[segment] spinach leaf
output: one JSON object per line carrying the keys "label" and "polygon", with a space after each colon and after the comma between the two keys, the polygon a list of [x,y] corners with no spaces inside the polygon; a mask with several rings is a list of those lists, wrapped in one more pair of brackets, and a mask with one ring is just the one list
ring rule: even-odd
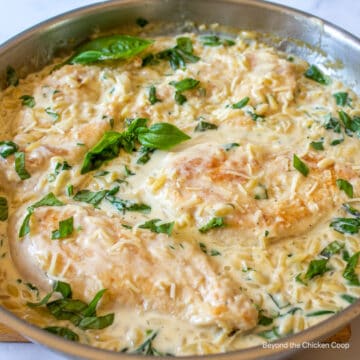
{"label": "spinach leaf", "polygon": [[6,198],[2,197],[0,197],[0,221],[6,221],[8,217],[8,203]]}
{"label": "spinach leaf", "polygon": [[314,65],[311,65],[304,74],[305,77],[309,79],[313,80],[323,85],[329,85],[331,82],[331,78],[325,75],[324,75],[318,67]]}
{"label": "spinach leaf", "polygon": [[240,109],[247,105],[250,99],[248,98],[250,97],[246,97],[242,99],[238,102],[232,105],[232,108],[235,109]]}
{"label": "spinach leaf", "polygon": [[321,151],[324,150],[323,141],[324,140],[319,140],[321,141],[314,141],[310,143],[310,146],[315,150]]}
{"label": "spinach leaf", "polygon": [[322,275],[330,269],[327,267],[328,259],[318,259],[316,260],[312,260],[309,265],[308,269],[305,275],[305,278],[310,280],[311,279],[315,277],[315,276]]}
{"label": "spinach leaf", "polygon": [[198,229],[200,233],[206,233],[212,229],[216,228],[223,227],[225,226],[225,222],[223,217],[214,217],[207,223]]}
{"label": "spinach leaf", "polygon": [[6,86],[14,86],[14,87],[18,86],[19,82],[19,79],[17,74],[14,68],[10,66],[7,66],[6,71]]}
{"label": "spinach leaf", "polygon": [[121,146],[120,140],[121,138],[121,134],[117,132],[111,131],[107,131],[100,140],[91,150],[86,153],[81,169],[81,175],[91,171],[99,168],[105,161],[110,160],[118,156]]}
{"label": "spinach leaf", "polygon": [[359,258],[360,254],[360,251],[351,256],[347,261],[347,265],[343,273],[343,277],[348,281],[350,285],[359,286],[360,286],[360,282],[358,276],[355,271]]}
{"label": "spinach leaf", "polygon": [[184,133],[175,126],[171,124],[167,123],[156,123],[152,125],[147,129],[145,128],[139,130],[138,136],[138,140],[143,146],[151,148],[163,150],[167,150],[180,143],[186,140],[190,139],[190,137]]}
{"label": "spinach leaf", "polygon": [[59,229],[57,230],[52,231],[52,235],[51,238],[52,240],[59,239],[63,239],[69,237],[73,232],[73,217],[68,218],[59,222]]}
{"label": "spinach leaf", "polygon": [[78,327],[84,330],[89,329],[101,329],[105,328],[109,326],[113,323],[114,319],[114,313],[109,313],[109,314],[102,316],[96,317],[98,316],[89,317],[85,317],[79,322]]}
{"label": "spinach leaf", "polygon": [[328,259],[333,255],[338,253],[344,248],[344,244],[339,242],[335,240],[328,245],[321,251],[320,255]]}
{"label": "spinach leaf", "polygon": [[336,92],[338,93],[334,93],[333,96],[335,99],[337,105],[340,106],[344,106],[349,105],[350,101],[350,99],[347,92]]}
{"label": "spinach leaf", "polygon": [[51,327],[47,327],[43,328],[44,330],[56,335],[60,336],[68,340],[73,341],[77,341],[79,340],[79,336],[76,333],[69,329],[65,327],[61,327],[53,326]]}
{"label": "spinach leaf", "polygon": [[22,181],[30,178],[31,176],[28,172],[25,167],[25,153],[23,152],[17,152],[13,155],[15,155],[15,170]]}
{"label": "spinach leaf", "polygon": [[235,41],[234,41],[230,39],[223,39],[216,35],[205,35],[201,37],[200,36],[200,40],[204,46],[210,46],[214,47],[222,45],[227,46],[231,46],[235,45]]}
{"label": "spinach leaf", "polygon": [[303,162],[301,160],[295,153],[293,156],[293,165],[295,169],[299,171],[302,175],[306,177],[308,175],[309,171],[309,169],[307,165]]}
{"label": "spinach leaf", "polygon": [[139,203],[134,202],[129,200],[123,200],[111,195],[107,195],[106,198],[116,209],[124,214],[127,211],[131,211],[140,212],[146,214],[150,213],[151,209],[151,207],[145,204]]}
{"label": "spinach leaf", "polygon": [[3,156],[1,157],[6,158],[11,155],[17,152],[18,151],[18,147],[14,142],[10,141],[0,141],[0,156]]}
{"label": "spinach leaf", "polygon": [[194,130],[196,132],[203,132],[209,130],[215,130],[219,127],[217,125],[207,122],[201,120],[197,125]]}
{"label": "spinach leaf", "polygon": [[128,59],[140,53],[153,43],[155,41],[124,35],[114,35],[97,38],[79,47],[74,55],[66,62],[70,64],[91,64],[95,62],[111,60],[123,60]]}
{"label": "spinach leaf", "polygon": [[341,190],[345,192],[345,193],[348,197],[353,198],[353,188],[352,184],[347,181],[348,180],[341,179],[337,179],[336,182],[337,187]]}
{"label": "spinach leaf", "polygon": [[56,292],[60,292],[64,299],[65,298],[70,298],[72,297],[72,293],[71,286],[67,283],[60,281],[56,281],[53,287],[53,291]]}
{"label": "spinach leaf", "polygon": [[157,98],[156,94],[156,90],[155,86],[151,86],[149,89],[149,100],[151,105],[153,105],[158,102],[161,102],[161,100]]}
{"label": "spinach leaf", "polygon": [[336,218],[330,223],[330,227],[331,227],[336,231],[343,234],[356,234],[359,232],[360,228],[360,219],[358,218]]}
{"label": "spinach leaf", "polygon": [[35,106],[35,100],[33,96],[28,95],[24,95],[19,98],[22,100],[22,105],[25,106],[32,108]]}
{"label": "spinach leaf", "polygon": [[171,235],[175,222],[164,223],[159,219],[153,219],[148,221],[138,226],[140,227],[138,228],[144,229],[148,229],[153,232],[156,233],[163,233],[168,235],[169,236]]}

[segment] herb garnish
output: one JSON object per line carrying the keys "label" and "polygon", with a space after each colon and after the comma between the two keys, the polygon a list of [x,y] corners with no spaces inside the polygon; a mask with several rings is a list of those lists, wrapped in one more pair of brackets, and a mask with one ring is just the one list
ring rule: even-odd
{"label": "herb garnish", "polygon": [[311,147],[315,150],[321,151],[324,150],[323,141],[324,140],[319,140],[321,141],[312,141],[310,144]]}
{"label": "herb garnish", "polygon": [[340,297],[344,300],[351,304],[355,303],[355,302],[359,299],[355,297],[347,294],[342,294]]}
{"label": "herb garnish", "polygon": [[223,217],[214,217],[207,223],[198,229],[200,233],[206,233],[212,229],[216,228],[223,227],[225,226],[225,222]]}
{"label": "herb garnish", "polygon": [[205,35],[200,37],[200,40],[204,46],[211,46],[213,47],[222,45],[227,46],[231,46],[235,45],[235,41],[234,41],[230,39],[223,39],[216,35]]}
{"label": "herb garnish", "polygon": [[293,156],[293,165],[295,169],[299,171],[302,175],[306,177],[308,175],[309,171],[309,169],[307,165],[302,161],[301,160],[295,153]]}
{"label": "herb garnish", "polygon": [[33,96],[28,95],[24,95],[19,98],[22,100],[22,105],[25,106],[32,108],[35,106],[35,100]]}
{"label": "herb garnish", "polygon": [[315,81],[323,85],[329,85],[331,82],[331,78],[325,75],[324,75],[318,67],[314,65],[311,65],[304,74],[305,77]]}
{"label": "herb garnish", "polygon": [[345,107],[343,106],[349,105],[349,107],[351,103],[351,99],[348,97],[348,93],[346,92],[336,92],[338,93],[334,93],[333,96],[335,99],[337,105]]}
{"label": "herb garnish", "polygon": [[246,97],[242,99],[238,102],[232,105],[232,108],[235,109],[240,109],[247,105],[250,99],[248,98],[250,97]]}
{"label": "herb garnish", "polygon": [[360,286],[360,282],[358,276],[355,271],[360,255],[360,251],[352,255],[347,261],[347,265],[343,273],[343,277],[348,281],[350,285],[359,286]]}
{"label": "herb garnish", "polygon": [[203,132],[209,130],[215,130],[219,127],[218,126],[212,123],[207,122],[200,120],[196,127],[195,127],[194,131],[197,132]]}
{"label": "herb garnish", "polygon": [[0,221],[6,221],[8,217],[8,206],[7,199],[3,197],[0,197]]}
{"label": "herb garnish", "polygon": [[128,59],[138,54],[144,50],[154,42],[153,40],[143,39],[126,35],[113,35],[111,36],[99,37],[79,47],[76,52],[66,63],[73,64],[90,64],[97,62],[111,60],[123,60]]}
{"label": "herb garnish", "polygon": [[0,156],[3,156],[1,157],[6,158],[11,155],[17,152],[18,150],[18,145],[11,141],[0,141]]}
{"label": "herb garnish", "polygon": [[167,355],[168,356],[172,354],[165,354],[160,352],[153,346],[153,342],[158,334],[157,332],[150,331],[150,335],[136,350],[135,348],[134,354],[139,354],[153,356],[163,356]]}
{"label": "herb garnish", "polygon": [[337,187],[341,190],[345,192],[345,193],[348,197],[353,198],[353,188],[352,184],[350,184],[347,180],[341,179],[337,179],[336,182]]}
{"label": "herb garnish", "polygon": [[161,100],[157,98],[156,94],[156,90],[155,86],[151,86],[149,89],[149,100],[151,105],[153,105],[158,102],[161,102]]}
{"label": "herb garnish", "polygon": [[169,236],[171,235],[175,222],[164,223],[159,219],[153,219],[148,221],[138,226],[140,227],[138,228],[144,229],[148,229],[152,232],[157,233],[163,233],[168,235]]}
{"label": "herb garnish", "polygon": [[130,211],[139,212],[146,214],[150,213],[151,209],[151,207],[145,204],[139,203],[129,200],[125,200],[114,197],[116,196],[111,195],[107,195],[106,198],[116,209],[124,214],[126,211]]}
{"label": "herb garnish", "polygon": [[70,218],[63,220],[59,222],[59,229],[57,230],[52,231],[52,235],[51,238],[52,240],[59,239],[63,239],[69,237],[73,232],[73,217],[70,217]]}
{"label": "herb garnish", "polygon": [[77,341],[79,340],[79,336],[76,333],[69,329],[65,327],[61,327],[53,326],[51,327],[47,327],[43,328],[44,330],[56,335],[60,336],[68,340],[73,341]]}
{"label": "herb garnish", "polygon": [[155,150],[155,149],[144,146],[141,146],[139,150],[140,155],[137,160],[136,163],[139,164],[144,164],[148,162],[150,160],[151,156],[150,156]]}
{"label": "herb garnish", "polygon": [[339,242],[335,240],[328,245],[321,251],[320,255],[328,259],[333,255],[338,253],[344,248],[344,244]]}
{"label": "herb garnish", "polygon": [[330,223],[330,227],[331,227],[336,231],[343,234],[356,234],[359,232],[360,228],[360,218],[336,218]]}
{"label": "herb garnish", "polygon": [[45,109],[45,112],[50,116],[56,121],[59,119],[60,115],[56,112],[55,112],[49,107]]}
{"label": "herb garnish", "polygon": [[11,85],[15,87],[19,84],[19,79],[16,72],[14,68],[10,66],[7,66],[6,71],[6,84],[7,86],[11,86]]}
{"label": "herb garnish", "polygon": [[182,105],[183,103],[187,101],[187,99],[182,93],[185,91],[193,89],[197,87],[200,83],[197,79],[187,78],[177,82],[172,80],[169,84],[173,86],[176,90],[175,95],[175,100],[178,104]]}
{"label": "herb garnish", "polygon": [[238,143],[231,143],[223,145],[224,150],[227,151],[228,151],[236,147],[238,147],[241,145]]}
{"label": "herb garnish", "polygon": [[31,176],[25,167],[25,153],[23,152],[17,152],[13,155],[15,155],[15,170],[19,176],[21,180],[25,180],[31,177]]}

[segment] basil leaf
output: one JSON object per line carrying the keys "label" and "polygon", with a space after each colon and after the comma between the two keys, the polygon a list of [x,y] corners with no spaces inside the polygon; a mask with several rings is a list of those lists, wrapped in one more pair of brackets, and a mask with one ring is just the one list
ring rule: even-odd
{"label": "basil leaf", "polygon": [[25,153],[23,152],[17,152],[13,155],[15,155],[15,170],[17,173],[21,180],[25,180],[31,177],[31,176],[28,172],[25,167]]}
{"label": "basil leaf", "polygon": [[315,276],[322,275],[330,269],[328,268],[327,267],[328,259],[318,259],[316,260],[312,260],[309,265],[308,269],[305,275],[305,278],[310,280],[311,279],[315,277]]}
{"label": "basil leaf", "polygon": [[14,142],[10,141],[0,141],[0,156],[3,156],[1,157],[6,158],[11,155],[17,152],[18,151],[18,147]]}
{"label": "basil leaf", "polygon": [[19,230],[19,237],[21,238],[23,237],[30,232],[30,219],[33,212],[33,209],[28,209],[28,212],[24,219],[22,224]]}
{"label": "basil leaf", "polygon": [[260,313],[259,316],[258,321],[258,325],[267,326],[272,324],[273,322],[273,318],[268,317]]}
{"label": "basil leaf", "polygon": [[126,152],[130,153],[135,150],[135,143],[137,140],[138,134],[140,130],[146,131],[146,124],[148,120],[145,118],[137,118],[133,120],[132,120],[129,125],[127,129],[121,135],[120,140],[121,144]]}
{"label": "basil leaf", "polygon": [[240,109],[247,105],[250,99],[248,98],[250,97],[246,97],[242,99],[238,102],[232,105],[232,109]]}
{"label": "basil leaf", "polygon": [[345,192],[348,197],[353,198],[353,187],[347,180],[341,179],[337,179],[336,182],[337,187],[341,190]]}
{"label": "basil leaf", "polygon": [[205,35],[201,37],[200,36],[200,40],[204,46],[210,46],[214,47],[222,45],[227,46],[231,46],[235,45],[235,41],[234,41],[230,39],[223,39],[216,35]]}
{"label": "basil leaf", "polygon": [[333,118],[330,114],[325,117],[324,128],[328,130],[332,130],[336,133],[341,133],[341,126],[339,121],[334,116]]}
{"label": "basil leaf", "polygon": [[339,242],[335,240],[328,245],[321,251],[320,255],[328,259],[333,255],[338,253],[344,248],[344,244]]}
{"label": "basil leaf", "polygon": [[138,228],[144,229],[148,229],[153,232],[156,233],[163,233],[168,235],[169,236],[171,235],[175,222],[164,223],[159,219],[153,219],[148,221],[138,226],[140,227]]}
{"label": "basil leaf", "polygon": [[19,98],[22,100],[22,105],[25,106],[32,108],[35,106],[35,100],[33,96],[28,95],[24,95]]}
{"label": "basil leaf", "polygon": [[150,156],[155,150],[155,149],[144,146],[141,146],[139,150],[140,155],[136,162],[138,164],[144,164],[148,162],[150,160],[151,156]]}
{"label": "basil leaf", "polygon": [[106,290],[107,289],[103,289],[98,292],[97,292],[92,300],[87,307],[87,308],[82,311],[82,315],[85,317],[91,317],[95,315],[96,315],[96,308],[98,303],[101,299]]}
{"label": "basil leaf", "polygon": [[114,197],[116,196],[111,196],[107,195],[106,198],[116,209],[124,214],[127,211],[131,211],[140,212],[146,214],[150,213],[151,209],[151,207],[145,204],[139,203],[134,202],[129,200],[124,200]]}
{"label": "basil leaf", "polygon": [[348,93],[346,92],[336,92],[338,93],[334,93],[333,96],[335,99],[337,105],[340,106],[345,106],[349,104],[350,99],[348,97]]}
{"label": "basil leaf", "polygon": [[324,150],[323,141],[322,139],[321,141],[317,141],[317,142],[314,141],[310,143],[310,146],[315,150],[321,151]]}
{"label": "basil leaf", "polygon": [[360,286],[360,282],[358,276],[355,271],[359,258],[360,254],[360,251],[351,256],[347,261],[347,265],[343,273],[343,277],[348,281],[350,285],[359,286]]}
{"label": "basil leaf", "polygon": [[343,234],[356,234],[359,232],[360,226],[360,219],[356,218],[336,218],[330,223],[330,227],[331,227],[336,231]]}
{"label": "basil leaf", "polygon": [[44,330],[56,335],[60,336],[66,339],[67,340],[73,341],[77,341],[79,340],[79,336],[76,333],[69,329],[65,327],[61,327],[54,326],[50,327],[47,327],[43,328]]}
{"label": "basil leaf", "polygon": [[68,218],[59,222],[59,229],[57,230],[52,231],[52,234],[51,239],[54,240],[59,239],[63,239],[69,237],[73,232],[73,217]]}
{"label": "basil leaf", "polygon": [[177,82],[175,81],[171,81],[169,84],[176,88],[176,92],[177,91],[181,93],[188,90],[196,88],[200,83],[201,82],[197,80],[192,78],[187,78]]}
{"label": "basil leaf", "polygon": [[293,156],[293,165],[295,169],[299,171],[302,175],[306,177],[308,175],[309,171],[309,169],[307,165],[303,162],[301,160],[295,153]]}
{"label": "basil leaf", "polygon": [[209,130],[215,130],[219,127],[217,125],[207,122],[201,120],[197,125],[194,130],[196,132],[203,132]]}
{"label": "basil leaf", "polygon": [[176,90],[174,98],[176,103],[180,105],[183,105],[187,100],[187,99],[184,95],[177,91]]}
{"label": "basil leaf", "polygon": [[53,287],[53,291],[56,292],[58,292],[62,294],[63,298],[70,298],[72,297],[72,293],[71,286],[67,283],[60,281],[56,281]]}
{"label": "basil leaf", "polygon": [[225,222],[223,217],[214,217],[207,223],[198,229],[200,233],[206,233],[212,229],[216,228],[223,227],[225,226]]}
{"label": "basil leaf", "polygon": [[96,317],[86,317],[82,319],[78,325],[80,328],[84,330],[89,329],[102,329],[112,325],[112,324],[114,320],[114,313],[111,313],[104,316]]}
{"label": "basil leaf", "polygon": [[55,300],[47,304],[47,307],[53,316],[54,316],[58,319],[62,319],[67,320],[70,312],[74,314],[79,313],[83,311],[87,308],[88,305],[82,301],[68,298],[64,298],[62,299]]}
{"label": "basil leaf", "polygon": [[91,171],[99,168],[105,161],[110,160],[118,156],[120,149],[121,145],[120,141],[121,137],[120,133],[110,131],[105,133],[98,143],[89,151],[86,154],[81,169],[81,175]]}
{"label": "basil leaf", "polygon": [[228,151],[236,147],[238,147],[241,145],[238,143],[231,143],[223,145],[224,150],[227,151]]}
{"label": "basil leaf", "polygon": [[306,314],[306,317],[323,316],[322,315],[334,314],[335,312],[336,311],[328,310],[319,310],[321,311],[316,311]]}
{"label": "basil leaf", "polygon": [[132,57],[140,53],[153,43],[155,41],[124,35],[114,35],[97,38],[79,47],[74,55],[66,62],[70,64],[89,64],[100,61],[115,60],[124,60]]}
{"label": "basil leaf", "polygon": [[31,206],[31,208],[36,208],[44,206],[64,206],[65,204],[56,198],[54,194],[51,192],[45,196],[40,200]]}
{"label": "basil leaf", "polygon": [[2,197],[0,197],[0,221],[6,221],[8,218],[8,203],[6,198]]}
{"label": "basil leaf", "polygon": [[147,20],[143,18],[140,17],[136,19],[136,24],[142,28],[146,26],[149,23],[148,20]]}
{"label": "basil leaf", "polygon": [[330,145],[333,146],[334,146],[338,145],[344,141],[344,138],[339,138],[341,139],[336,139],[332,141],[331,141]]}
{"label": "basil leaf", "polygon": [[355,302],[359,299],[355,297],[347,294],[342,294],[340,297],[344,300],[351,304],[355,303]]}
{"label": "basil leaf", "polygon": [[305,77],[309,79],[313,80],[323,85],[329,85],[331,82],[331,78],[325,75],[324,75],[318,67],[314,65],[311,65],[304,74]]}
{"label": "basil leaf", "polygon": [[11,85],[15,87],[18,86],[19,82],[19,79],[16,72],[14,68],[10,66],[7,66],[6,71],[6,86],[11,86]]}
{"label": "basil leaf", "polygon": [[156,90],[155,86],[151,86],[149,90],[149,100],[151,105],[153,105],[158,102],[161,102],[161,100],[157,98],[156,94]]}
{"label": "basil leaf", "polygon": [[56,121],[59,119],[60,115],[56,112],[55,112],[49,107],[45,109],[45,112],[50,116]]}
{"label": "basil leaf", "polygon": [[352,125],[352,120],[350,116],[345,112],[341,110],[338,113],[341,120],[345,128],[346,129],[351,131]]}
{"label": "basil leaf", "polygon": [[28,304],[26,305],[32,308],[42,306],[48,303],[49,300],[53,294],[53,292],[51,292],[44,296],[44,298],[40,301],[35,303],[31,302],[27,302],[26,304]]}
{"label": "basil leaf", "polygon": [[163,150],[167,150],[176,145],[191,138],[186,134],[173,125],[168,123],[157,123],[150,126],[149,128],[138,134],[138,139],[140,143],[144,146],[157,149]]}
{"label": "basil leaf", "polygon": [[107,194],[107,190],[103,190],[98,192],[93,192],[89,190],[86,189],[78,191],[73,198],[74,200],[91,204],[95,207],[98,206]]}
{"label": "basil leaf", "polygon": [[360,218],[360,211],[359,211],[351,206],[352,205],[347,204],[343,204],[343,207],[345,211],[354,216],[358,218]]}

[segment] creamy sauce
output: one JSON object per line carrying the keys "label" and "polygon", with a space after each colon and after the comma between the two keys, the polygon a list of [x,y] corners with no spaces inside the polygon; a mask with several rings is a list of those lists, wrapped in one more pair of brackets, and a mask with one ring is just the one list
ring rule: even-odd
{"label": "creamy sauce", "polygon": [[[360,287],[350,285],[343,275],[346,264],[341,251],[331,256],[327,265],[329,270],[302,283],[295,278],[304,277],[312,260],[319,259],[322,250],[336,239],[352,255],[360,250],[359,235],[338,233],[328,225],[336,217],[351,217],[342,210],[342,203],[358,204],[360,193],[359,137],[343,134],[344,141],[334,147],[330,143],[341,135],[324,127],[326,114],[338,117],[338,110],[343,110],[352,117],[360,115],[360,104],[357,96],[336,80],[325,86],[304,77],[308,64],[299,58],[289,61],[286,55],[246,37],[246,33],[239,33],[233,46],[204,46],[197,35],[188,33],[199,61],[174,71],[165,60],[142,68],[140,57],[123,62],[88,66],[66,65],[51,73],[54,64],[20,81],[19,87],[11,86],[0,94],[0,110],[1,140],[13,140],[25,154],[25,164],[32,177],[21,182],[14,168],[14,155],[0,161],[0,194],[9,200],[9,220],[1,223],[0,272],[0,302],[17,315],[41,327],[55,325],[68,327],[78,333],[82,342],[106,349],[133,351],[145,341],[150,329],[158,333],[152,344],[159,352],[180,355],[219,353],[247,347],[303,330],[330,315],[308,316],[317,311],[337,312],[349,305],[341,295],[360,296]],[[95,145],[108,129],[122,132],[125,127],[125,118],[148,117],[148,125],[161,122],[172,123],[192,138],[168,151],[155,151],[145,165],[137,164],[139,152],[121,154],[98,169],[81,176],[80,169],[86,152]],[[26,301],[37,301],[50,290],[55,279],[72,285],[74,299],[88,301],[102,288],[108,289],[98,308],[98,314],[115,313],[114,323],[105,329],[82,331],[66,321],[57,321],[42,307],[32,309],[26,305]],[[104,199],[97,208],[68,196],[65,189],[72,184],[75,192],[85,189],[99,191],[119,186],[118,198],[150,205],[150,214],[127,211],[123,214]],[[19,239],[19,230],[29,207],[50,192],[67,205],[60,207],[43,207],[35,209],[30,221],[30,233]],[[168,83],[191,77],[200,81],[199,89],[186,91],[187,102],[181,106],[174,101],[174,88]],[[175,223],[171,237],[138,227],[152,218]],[[75,231],[68,239],[51,241],[51,232],[59,227],[59,222],[73,216]],[[154,53],[175,46],[175,37],[159,37],[147,51]],[[203,233],[198,230],[215,217],[221,217],[226,225]],[[351,200],[336,184],[336,179],[345,179],[353,185],[354,196]],[[294,153],[307,165],[310,173],[306,177],[293,167]],[[333,94],[344,90],[352,100],[349,105],[337,106]],[[193,131],[201,120],[216,125],[217,129],[200,132]],[[147,93],[153,84],[161,101],[150,106]],[[36,104],[33,108],[22,106],[19,98],[25,94],[33,96]],[[72,168],[55,174],[56,164],[65,162]],[[248,105],[235,110],[232,105],[249,96]],[[323,140],[324,151],[314,150],[309,143]],[[262,315],[272,319],[271,323],[261,323]],[[59,114],[55,121],[49,111]],[[126,174],[125,165],[135,174]],[[26,283],[36,285],[39,293]],[[236,142],[230,150],[224,146]]]}

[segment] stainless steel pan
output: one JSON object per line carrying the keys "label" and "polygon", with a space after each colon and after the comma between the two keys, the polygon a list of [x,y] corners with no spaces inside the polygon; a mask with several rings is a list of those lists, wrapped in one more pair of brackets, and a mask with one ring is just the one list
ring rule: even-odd
{"label": "stainless steel pan", "polygon": [[[234,28],[252,30],[273,34],[273,36],[264,36],[264,40],[272,44],[279,49],[301,56],[311,62],[333,64],[331,76],[339,78],[360,95],[360,73],[359,69],[360,49],[360,41],[350,34],[324,21],[307,14],[284,7],[254,0],[118,0],[85,7],[53,18],[30,29],[11,39],[0,47],[0,87],[5,87],[5,70],[8,64],[12,66],[23,76],[44,66],[60,51],[67,51],[88,38],[95,29],[103,31],[128,23],[132,25],[137,17],[144,17],[152,22],[159,21],[170,23],[184,23],[189,20],[199,24],[217,23]],[[29,324],[0,307],[0,321],[27,337],[48,347],[73,357],[99,360],[124,359],[135,359],[134,355],[122,354],[98,349],[64,340]],[[299,344],[324,338],[350,322],[360,314],[360,301],[340,313],[317,325],[299,333],[276,341],[277,344]],[[280,345],[277,349],[254,347],[224,354],[205,356],[210,359],[237,359],[282,358],[295,350]]]}

